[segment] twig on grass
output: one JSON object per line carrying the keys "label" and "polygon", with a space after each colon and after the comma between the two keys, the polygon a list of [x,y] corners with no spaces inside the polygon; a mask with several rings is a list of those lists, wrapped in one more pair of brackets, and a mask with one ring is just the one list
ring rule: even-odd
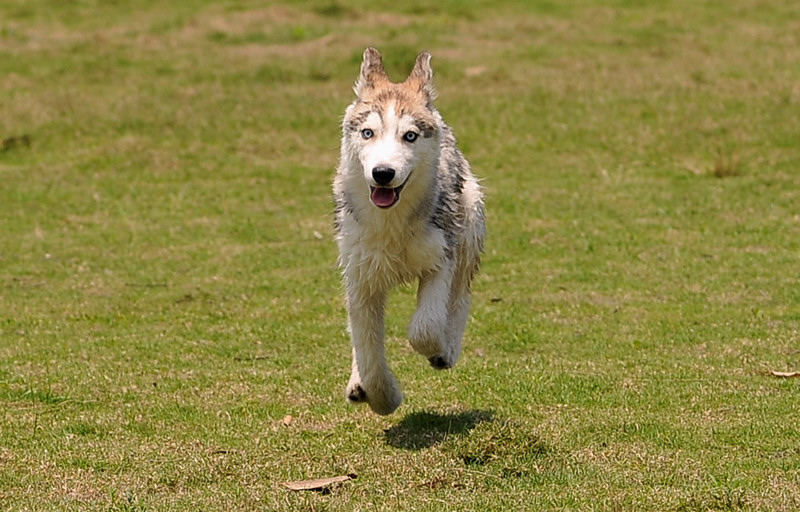
{"label": "twig on grass", "polygon": [[789,371],[785,372],[777,371],[770,371],[770,375],[775,377],[782,378],[793,378],[800,377],[800,371]]}

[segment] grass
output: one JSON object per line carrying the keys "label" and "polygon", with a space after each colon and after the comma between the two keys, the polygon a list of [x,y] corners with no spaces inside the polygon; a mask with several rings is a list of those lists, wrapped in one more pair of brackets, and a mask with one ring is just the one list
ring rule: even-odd
{"label": "grass", "polygon": [[[0,502],[6,510],[178,511],[183,510],[796,510],[800,504],[799,380],[772,378],[768,372],[800,367],[800,233],[798,7],[795,2],[512,2],[300,2],[68,2],[11,0],[0,5]],[[350,356],[331,228],[330,182],[338,155],[338,126],[366,45],[379,46],[395,79],[407,73],[419,49],[433,52],[440,107],[487,190],[489,235],[462,360],[452,372],[432,372],[404,341],[405,324],[413,311],[413,288],[393,294],[387,328],[391,363],[405,387],[406,405],[385,419],[343,403]],[[351,474],[359,476],[324,493],[287,491],[282,482]]]}

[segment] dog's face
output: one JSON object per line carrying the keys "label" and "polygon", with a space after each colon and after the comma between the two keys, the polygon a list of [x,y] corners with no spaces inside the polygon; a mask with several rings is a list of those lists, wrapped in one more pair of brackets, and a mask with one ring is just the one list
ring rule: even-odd
{"label": "dog's face", "polygon": [[344,126],[346,142],[360,162],[363,170],[363,176],[369,188],[371,203],[380,208],[390,208],[400,201],[402,191],[415,180],[415,169],[429,169],[439,152],[439,131],[430,105],[433,97],[431,79],[430,56],[426,53],[420,54],[413,71],[407,80],[400,84],[391,83],[386,75],[378,51],[370,48],[365,51],[360,77],[355,88],[358,99],[347,109]]}

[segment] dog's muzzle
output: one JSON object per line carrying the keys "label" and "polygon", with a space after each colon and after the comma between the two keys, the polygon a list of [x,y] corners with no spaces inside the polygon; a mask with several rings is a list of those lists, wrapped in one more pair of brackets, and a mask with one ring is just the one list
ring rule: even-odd
{"label": "dog's muzzle", "polygon": [[385,209],[391,207],[399,201],[400,194],[407,181],[397,187],[388,187],[387,185],[395,178],[396,172],[393,168],[384,166],[378,166],[372,169],[372,177],[377,186],[370,186],[370,199],[375,206]]}

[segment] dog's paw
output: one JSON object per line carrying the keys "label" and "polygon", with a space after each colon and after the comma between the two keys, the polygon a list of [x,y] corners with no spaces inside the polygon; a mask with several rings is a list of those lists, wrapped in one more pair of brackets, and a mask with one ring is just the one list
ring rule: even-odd
{"label": "dog's paw", "polygon": [[366,402],[375,413],[382,415],[387,415],[392,413],[399,407],[403,400],[402,393],[393,377],[380,384],[374,383],[371,387],[359,382],[349,384],[346,390],[346,397],[349,402],[354,404]]}
{"label": "dog's paw", "polygon": [[350,386],[346,389],[346,397],[349,402],[354,403],[362,403],[367,401],[366,393],[360,384],[357,383]]}
{"label": "dog's paw", "polygon": [[443,341],[445,336],[446,318],[432,317],[418,310],[414,315],[408,329],[408,339],[415,351],[429,358],[436,357],[443,349]]}
{"label": "dog's paw", "polygon": [[438,355],[428,358],[429,362],[431,366],[435,369],[440,370],[449,369],[453,367],[456,361],[451,361],[446,357],[442,355]]}
{"label": "dog's paw", "polygon": [[403,400],[403,396],[396,383],[392,382],[388,387],[378,389],[367,395],[367,401],[371,409],[376,413],[380,415],[388,415],[394,412],[401,404]]}

